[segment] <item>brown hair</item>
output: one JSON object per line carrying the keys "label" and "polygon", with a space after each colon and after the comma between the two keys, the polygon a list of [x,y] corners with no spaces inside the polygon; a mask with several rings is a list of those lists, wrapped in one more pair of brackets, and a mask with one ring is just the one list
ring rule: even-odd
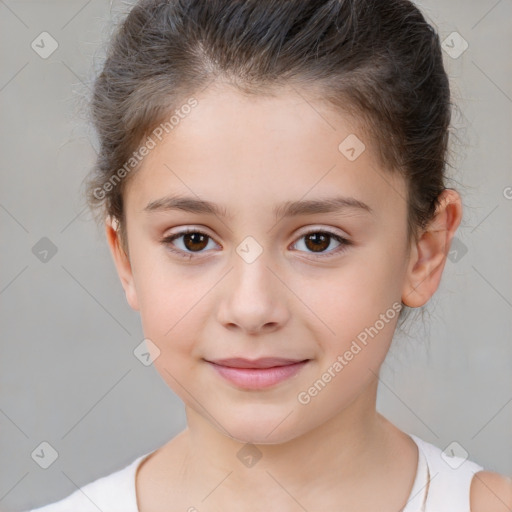
{"label": "brown hair", "polygon": [[136,167],[115,186],[114,178],[128,174],[119,172],[148,135],[190,97],[218,79],[226,80],[244,94],[267,94],[282,85],[293,84],[321,92],[318,96],[339,110],[362,118],[380,162],[390,172],[398,172],[407,180],[408,240],[427,225],[434,215],[444,183],[451,108],[449,82],[443,66],[439,37],[415,5],[409,0],[142,0],[135,5],[113,35],[102,71],[95,81],[91,109],[92,119],[99,137],[100,148],[96,165],[87,182],[87,199],[92,211],[119,221],[121,239],[127,252],[123,197],[123,189]]}

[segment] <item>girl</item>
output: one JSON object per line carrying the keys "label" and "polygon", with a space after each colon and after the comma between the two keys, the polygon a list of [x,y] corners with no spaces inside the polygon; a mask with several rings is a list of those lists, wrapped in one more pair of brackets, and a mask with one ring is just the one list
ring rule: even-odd
{"label": "girl", "polygon": [[380,369],[405,310],[424,306],[438,288],[450,245],[462,217],[461,196],[445,185],[445,165],[450,117],[450,93],[437,34],[409,0],[145,0],[136,5],[114,35],[103,70],[96,81],[91,109],[102,147],[87,189],[90,205],[105,223],[106,237],[129,305],[140,312],[148,353],[163,379],[184,400],[188,427],[161,448],[141,456],[126,468],[92,482],[62,500],[37,511],[112,512],[208,511],[497,512],[512,508],[512,481],[469,460],[403,432],[375,410]]}

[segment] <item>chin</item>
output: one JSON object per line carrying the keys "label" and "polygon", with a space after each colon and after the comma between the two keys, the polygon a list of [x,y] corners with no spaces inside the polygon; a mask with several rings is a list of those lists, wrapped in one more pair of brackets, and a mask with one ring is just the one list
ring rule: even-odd
{"label": "chin", "polygon": [[254,430],[248,429],[247,432],[239,432],[235,433],[231,432],[231,438],[240,443],[246,444],[263,445],[276,445],[285,443],[293,439],[295,436],[279,435],[273,435],[275,434],[268,435],[268,432],[254,432]]}
{"label": "chin", "polygon": [[285,420],[287,413],[277,415],[278,417],[272,415],[265,418],[260,415],[245,415],[242,421],[239,415],[230,422],[227,418],[221,422],[229,432],[229,434],[222,430],[223,433],[238,442],[246,444],[247,443],[258,445],[263,445],[282,444],[292,440],[303,434],[291,420],[291,415]]}

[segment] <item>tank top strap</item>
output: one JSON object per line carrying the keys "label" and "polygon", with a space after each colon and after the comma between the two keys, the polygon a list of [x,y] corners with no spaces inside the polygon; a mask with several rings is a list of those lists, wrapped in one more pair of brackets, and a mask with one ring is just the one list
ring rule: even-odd
{"label": "tank top strap", "polygon": [[400,512],[425,512],[426,499],[427,495],[430,477],[428,465],[424,452],[423,452],[418,445],[418,461],[416,475],[410,495],[407,504]]}
{"label": "tank top strap", "polygon": [[450,457],[438,447],[414,435],[409,434],[425,457],[430,475],[425,507],[425,512],[470,512],[470,487],[474,474],[485,469],[474,461],[454,455]]}

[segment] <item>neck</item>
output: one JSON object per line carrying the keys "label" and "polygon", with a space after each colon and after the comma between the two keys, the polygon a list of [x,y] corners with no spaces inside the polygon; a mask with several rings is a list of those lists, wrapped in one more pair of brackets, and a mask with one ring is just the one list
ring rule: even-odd
{"label": "neck", "polygon": [[[215,491],[214,495],[228,497],[231,503],[238,498],[241,504],[256,496],[261,507],[261,496],[267,496],[272,510],[276,509],[276,500],[283,500],[289,504],[290,496],[307,489],[339,489],[344,488],[353,493],[354,488],[362,488],[374,469],[380,469],[386,458],[386,449],[389,445],[385,438],[389,432],[388,421],[375,411],[377,384],[376,380],[346,408],[320,426],[286,442],[274,444],[248,444],[230,437],[191,408],[186,408],[188,427],[185,431],[185,474],[191,476],[201,474],[203,482],[209,482],[210,490],[215,487],[213,483],[223,483]],[[203,487],[204,496],[208,493]]]}

